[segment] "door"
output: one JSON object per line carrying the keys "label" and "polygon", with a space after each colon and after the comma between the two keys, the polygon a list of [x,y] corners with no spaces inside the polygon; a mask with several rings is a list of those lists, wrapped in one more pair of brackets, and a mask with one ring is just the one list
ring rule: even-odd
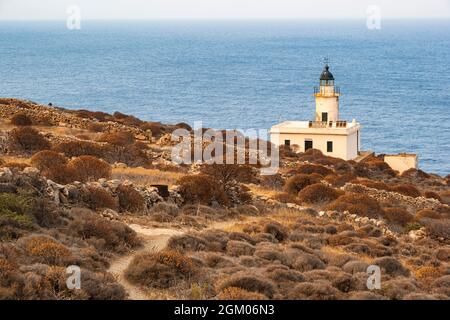
{"label": "door", "polygon": [[313,141],[311,140],[305,140],[305,146],[304,150],[306,151],[313,148]]}

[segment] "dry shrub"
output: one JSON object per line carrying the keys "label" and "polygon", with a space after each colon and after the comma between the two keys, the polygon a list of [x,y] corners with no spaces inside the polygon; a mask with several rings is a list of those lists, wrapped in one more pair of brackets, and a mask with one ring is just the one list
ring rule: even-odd
{"label": "dry shrub", "polygon": [[123,223],[112,221],[110,221],[90,212],[83,211],[78,214],[73,222],[69,225],[71,232],[81,238],[89,241],[94,244],[97,248],[102,250],[105,249],[120,253],[126,252],[131,248],[139,246],[141,242],[137,236],[136,232]]}
{"label": "dry shrub", "polygon": [[82,156],[86,155],[93,156],[99,158],[109,158],[113,151],[109,146],[101,145],[101,144],[89,141],[73,140],[75,141],[62,142],[57,145],[52,149],[57,152],[62,153],[69,158]]}
{"label": "dry shrub", "polygon": [[284,186],[285,182],[283,178],[280,174],[277,173],[277,174],[261,176],[260,181],[261,186],[277,190],[281,190]]}
{"label": "dry shrub", "polygon": [[229,201],[227,196],[221,183],[216,180],[212,177],[208,175],[199,175],[192,175],[184,176],[177,181],[180,187],[179,190],[183,197],[186,203],[198,203],[206,205],[210,205],[216,202],[222,205],[227,205]]}
{"label": "dry shrub", "polygon": [[227,242],[227,247],[226,249],[228,254],[231,256],[239,257],[240,256],[252,256],[255,251],[255,247],[247,242],[231,240]]}
{"label": "dry shrub", "polygon": [[288,237],[288,230],[283,226],[279,223],[275,222],[268,222],[264,227],[263,232],[271,234],[279,241],[281,242],[287,239]]}
{"label": "dry shrub", "polygon": [[76,168],[70,166],[64,165],[55,165],[50,168],[46,169],[42,171],[42,174],[49,179],[60,184],[67,184],[72,182],[81,180]]}
{"label": "dry shrub", "polygon": [[450,248],[446,247],[448,248],[441,248],[437,250],[435,255],[438,260],[445,262],[450,262]]}
{"label": "dry shrub", "polygon": [[135,189],[131,186],[125,185],[121,185],[117,188],[117,192],[119,200],[119,204],[121,209],[129,212],[137,212],[143,210],[145,206],[145,200],[141,194]]}
{"label": "dry shrub", "polygon": [[335,288],[327,281],[321,280],[312,283],[308,282],[298,284],[289,294],[288,298],[294,300],[336,300],[340,299],[341,295],[339,291]]}
{"label": "dry shrub", "polygon": [[27,115],[23,113],[18,113],[20,114],[15,114],[15,115],[11,117],[10,122],[12,125],[19,126],[29,126],[33,125],[33,122],[31,118]]}
{"label": "dry shrub", "polygon": [[415,273],[416,278],[421,279],[437,278],[441,276],[442,274],[439,268],[431,266],[425,266],[415,270],[414,275]]}
{"label": "dry shrub", "polygon": [[61,224],[61,214],[60,210],[54,202],[50,202],[47,198],[37,198],[33,200],[32,206],[31,213],[40,227],[48,228],[57,226]]}
{"label": "dry shrub", "polygon": [[150,253],[146,253],[135,256],[125,272],[126,279],[135,284],[153,288],[169,288],[178,284],[182,281],[189,280],[199,272],[191,259],[176,251],[166,250],[166,251]]}
{"label": "dry shrub", "polygon": [[434,210],[430,209],[423,209],[419,211],[414,215],[414,220],[416,221],[420,221],[420,220],[425,218],[434,219],[440,219],[442,218],[441,214]]}
{"label": "dry shrub", "polygon": [[359,184],[363,185],[367,187],[376,189],[380,190],[391,191],[391,188],[385,183],[381,181],[371,180],[353,180],[352,183]]}
{"label": "dry shrub", "polygon": [[371,218],[377,218],[383,215],[383,211],[378,202],[375,200],[363,194],[350,193],[341,196],[333,202],[328,205],[327,208],[329,210],[334,210],[342,212],[347,211],[351,214],[354,214]]}
{"label": "dry shrub", "polygon": [[270,298],[272,298],[276,292],[276,288],[274,284],[270,281],[262,277],[244,273],[239,273],[229,277],[219,284],[219,290],[222,291],[228,288],[239,288],[250,292],[254,292],[262,294]]}
{"label": "dry shrub", "polygon": [[116,121],[125,125],[138,127],[142,125],[143,123],[143,121],[131,115],[127,115],[119,112],[115,112],[113,115],[114,121]]}
{"label": "dry shrub", "polygon": [[381,159],[376,157],[371,157],[363,162],[363,164],[367,166],[370,170],[378,171],[384,173],[385,173],[391,176],[395,176],[396,174],[388,164]]}
{"label": "dry shrub", "polygon": [[321,176],[316,174],[296,174],[288,179],[285,184],[284,187],[284,191],[287,193],[294,194],[292,195],[297,195],[299,191],[303,190],[306,187],[313,184],[319,183],[321,179]]}
{"label": "dry shrub", "polygon": [[435,199],[442,202],[442,200],[438,193],[437,193],[433,191],[426,191],[424,194],[424,195],[426,198]]}
{"label": "dry shrub", "polygon": [[[439,194],[439,195],[441,198],[441,202],[445,204],[450,205],[450,191],[448,190],[446,191],[444,191]],[[450,179],[448,180],[449,182],[450,180]]]}
{"label": "dry shrub", "polygon": [[263,294],[255,292],[251,292],[241,288],[235,287],[229,287],[227,288],[226,288],[217,296],[218,300],[238,300],[242,301],[259,300],[265,300],[268,298]]}
{"label": "dry shrub", "polygon": [[350,173],[345,173],[340,175],[338,174],[332,174],[328,175],[323,179],[335,187],[339,187],[343,186],[348,182],[353,181],[356,177],[354,174]]}
{"label": "dry shrub", "polygon": [[226,184],[234,180],[245,183],[251,183],[254,179],[254,174],[251,166],[247,165],[225,164],[206,164],[201,167],[200,172],[203,174],[209,175],[220,181],[224,184]]}
{"label": "dry shrub", "polygon": [[384,211],[384,217],[388,222],[399,225],[404,227],[406,225],[414,220],[414,216],[407,211],[406,209],[400,208],[385,208]]}
{"label": "dry shrub", "polygon": [[102,132],[106,129],[104,125],[100,123],[93,122],[88,124],[87,129],[88,130],[95,133]]}
{"label": "dry shrub", "polygon": [[140,128],[145,131],[150,130],[152,134],[153,137],[159,137],[163,134],[165,133],[165,127],[159,122],[146,122],[142,124],[141,123]]}
{"label": "dry shrub", "polygon": [[276,267],[268,269],[267,270],[267,276],[273,281],[278,284],[288,282],[295,282],[297,283],[305,281],[305,278],[301,272],[294,270],[286,268],[283,268],[283,266],[276,266]]}
{"label": "dry shrub", "polygon": [[329,169],[326,167],[321,165],[305,164],[304,164],[295,169],[295,173],[296,172],[300,174],[311,174],[315,173],[321,176],[325,176],[330,174],[333,173],[333,170]]}
{"label": "dry shrub", "polygon": [[298,197],[301,202],[308,203],[323,203],[331,201],[337,199],[342,193],[342,192],[333,188],[324,185],[320,183],[317,183],[306,187],[298,193]]}
{"label": "dry shrub", "polygon": [[391,187],[391,191],[399,193],[406,196],[415,197],[420,197],[421,195],[420,191],[414,186],[410,184],[399,184]]}
{"label": "dry shrub", "polygon": [[378,266],[382,269],[388,274],[394,276],[403,276],[407,277],[410,275],[410,271],[402,265],[403,264],[396,259],[392,257],[381,257],[381,258],[374,259],[373,264]]}
{"label": "dry shrub", "polygon": [[22,151],[29,152],[36,152],[41,150],[50,149],[51,145],[49,141],[41,134],[35,129],[31,127],[25,126],[26,127],[21,127],[14,129],[10,133],[10,137],[12,145],[13,143],[13,148],[18,148]]}
{"label": "dry shrub", "polygon": [[52,238],[45,236],[31,236],[26,238],[20,239],[22,244],[27,253],[37,260],[38,262],[51,265],[64,265],[71,257],[71,253],[69,249],[65,246]]}
{"label": "dry shrub", "polygon": [[6,167],[11,169],[15,169],[21,171],[30,166],[26,163],[18,162],[9,162],[4,164],[3,163],[2,167]]}
{"label": "dry shrub", "polygon": [[113,210],[117,209],[117,205],[116,201],[112,195],[107,191],[99,187],[89,186],[83,191],[82,198],[87,205],[90,209],[95,210],[107,208],[113,209]]}
{"label": "dry shrub", "polygon": [[74,169],[77,174],[79,179],[83,182],[90,181],[94,181],[103,178],[109,179],[112,173],[112,169],[110,165],[106,162],[93,156],[81,156],[72,160],[68,163],[68,167]]}
{"label": "dry shrub", "polygon": [[424,218],[420,221],[425,227],[429,236],[433,238],[442,239],[447,242],[450,238],[450,219],[446,219],[436,220]]}
{"label": "dry shrub", "polygon": [[293,261],[292,266],[295,269],[301,272],[303,272],[318,269],[325,269],[326,266],[324,262],[316,256],[312,254],[306,253],[302,253]]}
{"label": "dry shrub", "polygon": [[402,178],[413,178],[426,179],[430,178],[430,175],[425,172],[424,171],[413,168],[412,168],[403,172],[401,175]]}
{"label": "dry shrub", "polygon": [[97,141],[102,142],[106,142],[114,145],[121,146],[125,146],[132,145],[135,141],[134,137],[131,133],[127,132],[115,132],[113,133],[105,133],[100,136],[97,140]]}
{"label": "dry shrub", "polygon": [[185,251],[201,251],[206,250],[208,246],[207,242],[202,238],[195,235],[183,234],[185,235],[175,236],[171,237],[168,242],[167,247],[171,249],[184,252]]}
{"label": "dry shrub", "polygon": [[302,203],[297,197],[291,194],[287,193],[279,193],[273,196],[272,197],[273,200],[283,203],[295,203],[293,204],[301,205]]}
{"label": "dry shrub", "polygon": [[65,156],[61,154],[54,151],[48,150],[43,150],[33,155],[31,159],[31,164],[38,169],[42,171],[43,170],[49,169],[56,166],[62,166],[67,164],[68,160]]}

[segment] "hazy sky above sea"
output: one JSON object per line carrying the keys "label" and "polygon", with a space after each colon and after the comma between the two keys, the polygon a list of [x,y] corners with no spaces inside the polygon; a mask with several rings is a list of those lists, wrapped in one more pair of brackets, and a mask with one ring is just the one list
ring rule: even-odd
{"label": "hazy sky above sea", "polygon": [[366,10],[371,5],[378,5],[381,9],[382,18],[450,18],[450,0],[170,0],[169,0],[0,0],[0,20],[58,20],[67,18],[67,8],[72,5],[76,5],[81,8],[82,18],[87,19],[259,19],[273,18],[278,19],[307,18],[367,18]]}

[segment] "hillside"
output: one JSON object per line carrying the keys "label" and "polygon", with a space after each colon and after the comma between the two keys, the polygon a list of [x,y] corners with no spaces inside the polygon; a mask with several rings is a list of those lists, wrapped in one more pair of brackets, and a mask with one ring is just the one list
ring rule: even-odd
{"label": "hillside", "polygon": [[[171,125],[141,120],[118,112],[111,114],[81,110],[67,110],[14,99],[0,99],[0,299],[339,299],[450,299],[450,178],[411,169],[400,175],[375,155],[359,163],[328,157],[316,150],[298,154],[288,149],[280,150],[281,168],[275,176],[261,176],[258,165],[177,165],[171,162],[171,132],[178,127],[193,132],[186,123]],[[72,265],[81,267],[81,290],[69,290],[66,285],[66,268]],[[381,267],[381,289],[367,289],[368,265]]]}

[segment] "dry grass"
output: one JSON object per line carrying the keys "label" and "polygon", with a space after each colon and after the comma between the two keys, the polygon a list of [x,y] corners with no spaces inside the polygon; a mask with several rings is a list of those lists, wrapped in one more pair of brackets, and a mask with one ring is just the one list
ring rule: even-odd
{"label": "dry grass", "polygon": [[171,186],[175,185],[177,180],[186,175],[179,172],[160,171],[156,169],[147,169],[139,167],[137,168],[113,168],[112,178],[124,181],[124,180],[128,180],[132,182],[137,185],[167,185]]}

